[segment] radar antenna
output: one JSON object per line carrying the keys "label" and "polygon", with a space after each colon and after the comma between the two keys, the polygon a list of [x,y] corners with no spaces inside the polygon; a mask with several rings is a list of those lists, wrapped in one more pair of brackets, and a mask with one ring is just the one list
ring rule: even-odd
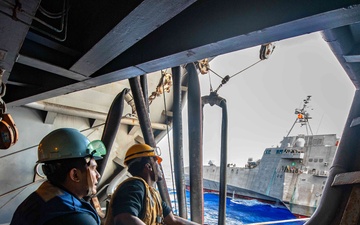
{"label": "radar antenna", "polygon": [[312,119],[312,117],[310,117],[310,115],[306,110],[310,101],[311,95],[310,95],[305,99],[303,101],[303,106],[300,110],[300,108],[296,108],[295,111],[295,115],[296,113],[297,117],[294,123],[291,128],[286,137],[288,137],[296,123],[300,123],[300,126],[306,126],[307,134],[309,129],[311,133],[312,136],[313,134],[312,130],[310,126],[309,119]]}

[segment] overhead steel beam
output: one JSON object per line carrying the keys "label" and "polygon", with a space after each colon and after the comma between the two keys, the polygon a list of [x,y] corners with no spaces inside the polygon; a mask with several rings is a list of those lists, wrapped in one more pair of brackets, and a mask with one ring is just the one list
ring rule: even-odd
{"label": "overhead steel beam", "polygon": [[[58,96],[78,91],[83,90],[102,85],[141,75],[145,73],[144,72],[135,67],[130,67],[123,70],[114,73],[105,77],[94,78],[86,80],[72,84],[46,91],[35,94],[29,95],[23,92],[17,92],[17,96],[9,95],[5,95],[4,99],[6,103],[7,107],[12,107],[21,106],[30,103]],[[7,93],[10,93],[9,90],[11,88],[7,87]]]}
{"label": "overhead steel beam", "polygon": [[[349,25],[360,21],[360,0],[342,1],[328,1],[326,5],[322,0],[308,1],[289,1],[285,0],[277,1],[276,4],[261,0],[251,1],[230,0],[225,2],[214,0],[207,1],[198,1],[176,17],[149,35],[101,69],[97,74],[115,73],[116,67],[123,68],[135,65],[146,73],[187,63],[193,62],[197,60],[251,47],[318,31]],[[156,45],[156,51],[153,50]]]}
{"label": "overhead steel beam", "polygon": [[[24,105],[27,107],[54,113],[59,114],[74,116],[85,118],[89,118],[94,119],[105,121],[107,117],[107,113],[104,113],[87,110],[72,107],[64,106],[46,102],[36,102],[32,103],[31,103]],[[140,126],[138,118],[124,117],[121,120],[121,124],[124,124],[132,126]],[[152,122],[150,127],[154,129],[155,130],[161,130],[165,131],[167,127],[167,125],[165,124]]]}
{"label": "overhead steel beam", "polygon": [[175,0],[169,1],[145,0],[136,8],[93,47],[70,68],[72,71],[89,76],[101,68],[120,54],[175,16],[185,9],[190,5],[196,1],[194,0]]}
{"label": "overhead steel beam", "polygon": [[65,77],[75,80],[79,81],[83,81],[84,80],[89,78],[87,77],[82,75],[63,68],[56,66],[40,60],[29,57],[23,55],[19,55],[17,59],[17,62],[22,64],[45,71]]}
{"label": "overhead steel beam", "polygon": [[38,44],[40,44],[43,46],[45,46],[50,49],[55,50],[59,52],[64,54],[69,55],[72,57],[80,57],[81,55],[82,54],[78,51],[71,48],[65,46],[60,43],[57,42],[35,33],[30,30],[26,36],[26,39]]}

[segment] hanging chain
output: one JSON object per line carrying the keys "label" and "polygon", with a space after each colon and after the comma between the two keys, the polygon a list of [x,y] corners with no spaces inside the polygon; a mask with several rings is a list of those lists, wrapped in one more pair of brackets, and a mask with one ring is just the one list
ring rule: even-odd
{"label": "hanging chain", "polygon": [[210,70],[209,62],[207,58],[204,58],[206,59],[199,60],[197,64],[201,74],[203,74],[203,75],[208,73],[209,68]]}
{"label": "hanging chain", "polygon": [[161,71],[161,75],[162,74],[158,84],[155,90],[149,97],[149,106],[155,98],[166,92],[168,92],[169,93],[172,86],[172,74],[168,73],[165,71]]}

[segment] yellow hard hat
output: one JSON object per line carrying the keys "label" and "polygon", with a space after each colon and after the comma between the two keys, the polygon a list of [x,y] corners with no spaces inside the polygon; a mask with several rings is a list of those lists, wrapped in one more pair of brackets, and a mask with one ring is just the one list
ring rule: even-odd
{"label": "yellow hard hat", "polygon": [[125,165],[128,165],[128,162],[132,159],[144,157],[156,157],[159,164],[160,163],[162,162],[162,158],[156,154],[155,149],[150,146],[146,144],[135,144],[129,148],[126,154],[124,162]]}

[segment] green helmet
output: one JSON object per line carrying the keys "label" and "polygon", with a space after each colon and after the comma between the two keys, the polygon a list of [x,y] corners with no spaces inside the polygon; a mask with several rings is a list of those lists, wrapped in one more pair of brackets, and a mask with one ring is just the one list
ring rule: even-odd
{"label": "green helmet", "polygon": [[38,147],[38,163],[41,163],[56,160],[74,158],[80,158],[90,156],[94,157],[96,159],[101,159],[101,156],[106,154],[106,149],[103,143],[99,140],[91,142],[82,134],[78,130],[71,128],[61,128],[51,132],[42,139]]}

